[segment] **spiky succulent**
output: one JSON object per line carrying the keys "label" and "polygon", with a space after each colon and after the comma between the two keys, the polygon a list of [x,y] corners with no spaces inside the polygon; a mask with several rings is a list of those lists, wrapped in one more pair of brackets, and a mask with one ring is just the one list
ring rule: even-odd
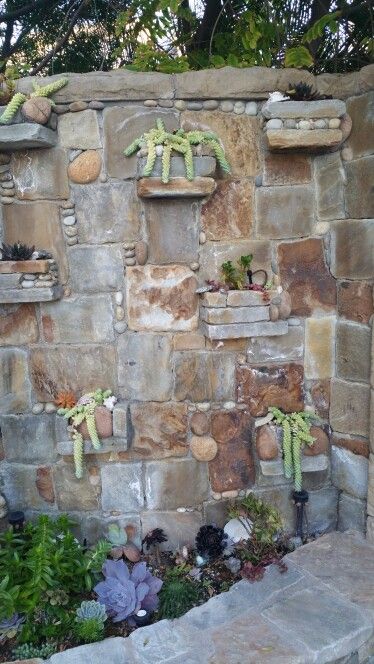
{"label": "spiky succulent", "polygon": [[67,84],[68,80],[69,79],[63,78],[45,86],[40,87],[37,83],[33,83],[34,90],[29,97],[19,92],[14,94],[14,95],[7,105],[4,111],[0,117],[0,124],[7,124],[14,116],[18,110],[28,98],[37,97],[48,97]]}
{"label": "spiky succulent", "polygon": [[144,133],[130,144],[124,151],[125,156],[129,157],[142,147],[148,150],[146,163],[143,170],[143,175],[147,177],[151,176],[153,171],[156,159],[156,146],[163,146],[162,161],[162,183],[168,183],[170,179],[171,156],[173,151],[182,155],[184,159],[187,179],[193,180],[194,176],[194,170],[192,146],[201,145],[206,145],[214,154],[222,170],[227,173],[231,172],[230,166],[225,156],[225,152],[216,134],[208,131],[196,130],[185,132],[182,128],[173,133],[167,131],[161,118],[156,119],[156,127]]}
{"label": "spiky succulent", "polygon": [[96,618],[89,618],[89,619],[75,623],[74,628],[74,632],[76,639],[80,642],[87,643],[91,643],[95,642],[100,641],[104,638],[104,623],[100,620]]}
{"label": "spiky succulent", "polygon": [[196,585],[190,580],[178,578],[172,578],[169,580],[165,581],[160,593],[159,616],[163,619],[174,619],[180,617],[196,605],[200,598],[200,594]]}
{"label": "spiky succulent", "polygon": [[80,607],[76,611],[76,621],[79,622],[85,621],[91,619],[95,619],[100,621],[104,623],[107,619],[107,615],[106,610],[104,605],[94,599],[89,601],[82,601]]}
{"label": "spiky succulent", "polygon": [[35,246],[30,247],[18,241],[12,245],[6,244],[4,242],[0,248],[1,256],[1,261],[21,261],[30,260],[35,249]]}
{"label": "spiky succulent", "polygon": [[221,555],[225,548],[227,537],[223,529],[213,525],[202,525],[199,530],[196,537],[196,549],[201,558],[213,560]]}
{"label": "spiky succulent", "polygon": [[302,491],[302,479],[301,452],[303,445],[313,445],[315,440],[310,434],[310,430],[313,419],[317,419],[315,414],[307,412],[294,412],[290,414],[283,413],[280,409],[272,407],[268,410],[273,416],[277,424],[283,427],[283,460],[285,477],[290,480],[293,476],[294,482],[294,487],[296,491]]}
{"label": "spiky succulent", "polygon": [[147,533],[142,541],[142,546],[146,545],[146,549],[149,550],[151,546],[157,545],[167,541],[167,537],[162,528],[155,528]]}
{"label": "spiky succulent", "polygon": [[326,99],[327,97],[318,93],[312,86],[303,81],[301,81],[293,85],[290,84],[287,93],[293,100],[298,101],[311,101],[315,100]]}

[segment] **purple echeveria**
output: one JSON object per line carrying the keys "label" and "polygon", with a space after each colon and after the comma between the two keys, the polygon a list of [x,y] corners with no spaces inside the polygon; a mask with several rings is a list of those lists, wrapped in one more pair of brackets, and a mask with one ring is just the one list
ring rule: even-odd
{"label": "purple echeveria", "polygon": [[162,581],[150,573],[145,562],[141,562],[134,565],[131,574],[124,561],[121,559],[116,561],[108,560],[104,563],[102,570],[105,580],[97,584],[94,589],[98,596],[99,602],[105,605],[108,615],[112,618],[113,622],[118,622],[126,619],[141,609],[151,612],[157,609],[158,603],[158,599],[157,594],[161,588]]}

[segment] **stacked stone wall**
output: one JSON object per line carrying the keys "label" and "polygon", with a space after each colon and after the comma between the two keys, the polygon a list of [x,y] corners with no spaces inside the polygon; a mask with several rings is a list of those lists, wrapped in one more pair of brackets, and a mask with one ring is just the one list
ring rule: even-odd
{"label": "stacked stone wall", "polygon": [[[92,540],[110,519],[134,525],[139,535],[156,526],[166,529],[173,547],[192,540],[203,521],[222,523],[227,500],[250,490],[279,506],[289,531],[294,520],[290,483],[258,458],[253,421],[274,404],[286,410],[315,408],[329,442],[322,455],[309,458],[304,477],[310,496],[308,511],[310,531],[355,527],[365,531],[369,448],[370,354],[374,272],[373,129],[373,67],[366,67],[356,74],[312,76],[305,72],[252,69],[197,72],[173,76],[119,72],[69,75],[69,85],[58,92],[51,122],[59,138],[55,148],[19,150],[2,159],[0,179],[14,182],[14,195],[2,205],[2,233],[6,242],[22,241],[51,251],[58,265],[64,298],[53,302],[0,305],[0,411],[1,415],[0,488],[12,509],[22,508],[29,514],[68,512],[79,521],[82,533]],[[123,149],[150,126],[161,116],[169,130],[200,127],[218,132],[232,167],[231,177],[217,176],[215,192],[207,199],[142,199],[137,196],[138,157],[124,158]],[[203,336],[196,289],[205,279],[218,278],[221,262],[250,253],[254,254],[254,268],[265,269],[291,296],[291,312],[287,335],[217,340]],[[268,93],[301,79],[311,81],[319,90],[345,100],[353,131],[338,151],[321,154],[268,152],[260,110]],[[111,388],[121,401],[120,439],[99,454],[87,453],[84,479],[75,479],[72,459],[52,406],[54,390],[71,389],[78,395],[98,387]],[[196,460],[189,445],[197,435],[215,439],[218,454],[210,461]],[[373,531],[374,511],[371,488],[369,494],[369,530]],[[19,81],[20,90],[29,90],[30,80]]]}

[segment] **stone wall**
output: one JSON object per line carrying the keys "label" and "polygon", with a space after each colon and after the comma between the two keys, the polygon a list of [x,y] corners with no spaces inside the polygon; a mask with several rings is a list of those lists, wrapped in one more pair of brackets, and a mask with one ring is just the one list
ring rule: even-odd
{"label": "stone wall", "polygon": [[[10,242],[19,240],[50,250],[57,261],[65,295],[57,302],[0,305],[0,410],[1,414],[0,487],[12,509],[23,508],[30,514],[68,512],[78,520],[83,534],[93,539],[110,519],[135,526],[138,536],[155,526],[165,528],[173,547],[191,541],[202,521],[222,522],[226,500],[250,490],[281,508],[288,530],[294,528],[290,483],[259,460],[255,442],[254,418],[265,413],[269,404],[287,409],[315,408],[328,439],[328,449],[308,461],[304,486],[310,491],[309,528],[313,531],[352,527],[365,530],[369,448],[370,328],[372,317],[374,206],[372,186],[374,78],[373,66],[354,74],[313,76],[306,72],[257,69],[184,73],[176,76],[122,72],[69,75],[69,85],[58,92],[50,126],[59,133],[55,148],[18,151],[0,159],[0,180],[14,182],[13,196],[2,204],[3,237]],[[143,200],[136,195],[137,156],[125,160],[122,149],[153,124],[161,116],[169,129],[207,127],[219,133],[232,167],[232,177],[217,176],[215,193],[207,199]],[[253,252],[255,267],[266,269],[292,297],[287,335],[211,341],[202,334],[196,288],[207,278],[218,278],[221,262]],[[270,153],[265,146],[260,109],[269,92],[301,79],[313,82],[320,90],[345,100],[354,129],[340,150],[316,155]],[[121,399],[120,438],[99,454],[87,454],[84,479],[76,481],[70,453],[51,405],[54,389],[72,389],[77,395],[99,386],[111,388]],[[213,437],[218,451],[210,462],[196,460],[197,438]],[[372,496],[369,500],[370,527],[373,532],[374,511]],[[29,78],[19,82],[19,89],[29,90]]]}

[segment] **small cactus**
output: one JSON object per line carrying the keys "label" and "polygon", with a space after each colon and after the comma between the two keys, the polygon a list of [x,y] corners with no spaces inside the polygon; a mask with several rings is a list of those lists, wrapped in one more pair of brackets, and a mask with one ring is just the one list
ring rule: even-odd
{"label": "small cactus", "polygon": [[90,601],[82,601],[81,605],[76,611],[76,621],[80,622],[95,619],[104,623],[107,619],[107,615],[106,610],[104,605],[97,601],[92,600]]}

